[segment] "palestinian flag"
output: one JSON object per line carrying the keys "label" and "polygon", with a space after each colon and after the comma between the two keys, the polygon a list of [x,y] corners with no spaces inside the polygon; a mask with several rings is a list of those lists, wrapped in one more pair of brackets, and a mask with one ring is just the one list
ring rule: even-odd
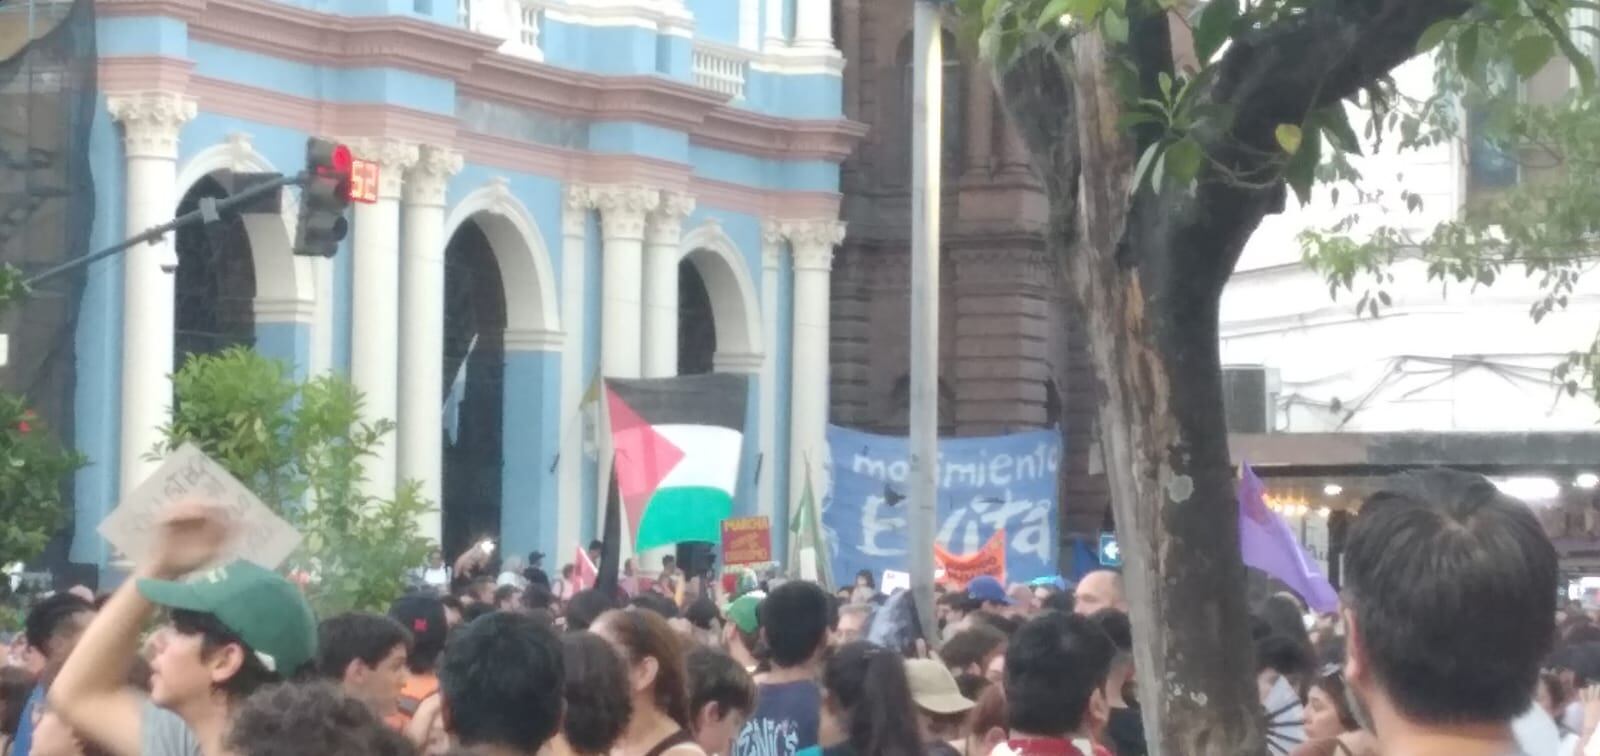
{"label": "palestinian flag", "polygon": [[731,516],[734,492],[739,473],[747,399],[747,380],[744,376],[712,374],[659,379],[634,380],[606,379],[605,385],[616,482],[636,551],[685,542],[719,543],[721,521]]}

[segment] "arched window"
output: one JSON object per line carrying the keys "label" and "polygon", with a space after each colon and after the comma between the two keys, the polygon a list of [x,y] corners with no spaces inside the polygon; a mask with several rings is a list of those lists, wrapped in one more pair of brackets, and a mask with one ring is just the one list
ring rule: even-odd
{"label": "arched window", "polygon": [[[254,302],[256,287],[251,245],[243,221],[237,213],[228,213],[209,227],[190,226],[176,232],[174,244],[179,263],[174,282],[174,370],[179,369],[189,355],[214,353],[235,345],[253,346],[255,342]],[[177,210],[179,216],[196,210],[202,198],[226,199],[228,191],[216,180],[209,176],[197,182],[184,196]]]}
{"label": "arched window", "polygon": [[[947,177],[957,176],[962,163],[965,80],[956,37],[947,31],[942,31],[943,72],[941,113],[943,174]],[[904,182],[909,184],[912,165],[911,161],[913,102],[915,86],[913,51],[913,35],[907,34],[901,42],[896,60],[900,78],[900,114],[897,120],[898,131],[888,135],[891,142],[896,144],[895,153],[904,169]]]}
{"label": "arched window", "polygon": [[[503,446],[506,305],[501,272],[489,239],[477,223],[469,220],[456,229],[445,250],[444,389],[442,401],[459,401],[459,410],[446,418],[441,501],[444,546],[447,554],[458,554],[479,538],[499,536],[501,521]],[[460,376],[460,396],[450,397]],[[454,419],[454,439],[450,439],[450,419]]]}
{"label": "arched window", "polygon": [[708,374],[714,371],[714,359],[717,348],[716,326],[709,293],[705,282],[697,266],[691,260],[685,259],[679,265],[679,276],[678,375]]}

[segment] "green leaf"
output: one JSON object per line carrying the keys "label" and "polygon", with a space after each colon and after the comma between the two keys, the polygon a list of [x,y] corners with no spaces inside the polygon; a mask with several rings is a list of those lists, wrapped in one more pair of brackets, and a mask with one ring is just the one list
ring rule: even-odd
{"label": "green leaf", "polygon": [[1173,82],[1171,77],[1167,72],[1163,71],[1158,74],[1158,86],[1165,100],[1170,101],[1172,98],[1172,86]]}
{"label": "green leaf", "polygon": [[1058,25],[1062,16],[1068,13],[1068,8],[1075,0],[1052,0],[1045,7],[1037,22],[1037,29],[1044,30],[1053,25]]}
{"label": "green leaf", "polygon": [[1474,80],[1477,80],[1477,59],[1479,36],[1479,28],[1475,26],[1468,26],[1462,33],[1457,43],[1456,50],[1456,63],[1459,70],[1465,75]]}
{"label": "green leaf", "polygon": [[1107,40],[1116,45],[1122,45],[1127,43],[1129,36],[1129,23],[1126,15],[1114,12],[1107,12],[1101,17],[1102,31]]}
{"label": "green leaf", "polygon": [[1163,151],[1161,155],[1156,159],[1155,164],[1152,170],[1152,189],[1156,191],[1160,190],[1165,180],[1166,151]]}
{"label": "green leaf", "polygon": [[1309,203],[1316,176],[1316,169],[1320,162],[1321,150],[1321,130],[1312,130],[1305,138],[1299,149],[1290,160],[1285,169],[1285,179],[1294,192],[1303,206]]}
{"label": "green leaf", "polygon": [[1276,127],[1274,134],[1276,141],[1285,153],[1293,155],[1299,151],[1303,141],[1302,129],[1298,125],[1285,123]]}
{"label": "green leaf", "polygon": [[1159,142],[1149,145],[1141,156],[1137,164],[1136,169],[1130,191],[1136,193],[1145,183],[1146,178],[1156,160],[1161,154],[1165,146],[1164,143]]}
{"label": "green leaf", "polygon": [[1065,4],[1065,12],[1077,19],[1085,22],[1092,21],[1099,17],[1105,7],[1107,0],[1068,0]]}
{"label": "green leaf", "polygon": [[1186,185],[1197,177],[1203,158],[1203,153],[1199,144],[1192,138],[1186,137],[1173,143],[1166,152],[1166,170],[1176,182]]}
{"label": "green leaf", "polygon": [[1230,35],[1234,23],[1240,16],[1240,0],[1212,0],[1203,9],[1194,28],[1193,39],[1198,61],[1203,65],[1209,61]]}
{"label": "green leaf", "polygon": [[1437,47],[1457,24],[1457,20],[1452,18],[1437,22],[1426,29],[1419,39],[1417,46],[1418,54],[1425,53]]}
{"label": "green leaf", "polygon": [[1555,54],[1555,41],[1546,35],[1532,35],[1523,37],[1514,44],[1512,50],[1512,58],[1513,68],[1521,78],[1526,79],[1541,71]]}
{"label": "green leaf", "polygon": [[1150,113],[1143,111],[1130,111],[1122,113],[1117,122],[1118,131],[1129,131],[1141,125],[1162,123],[1161,119]]}
{"label": "green leaf", "polygon": [[1349,121],[1347,112],[1342,103],[1336,103],[1317,111],[1317,120],[1333,145],[1339,150],[1348,153],[1361,154],[1360,143]]}

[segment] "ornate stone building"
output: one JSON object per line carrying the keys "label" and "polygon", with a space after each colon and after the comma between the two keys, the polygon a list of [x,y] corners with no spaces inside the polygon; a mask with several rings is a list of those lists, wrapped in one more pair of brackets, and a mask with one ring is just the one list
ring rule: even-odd
{"label": "ornate stone building", "polygon": [[[940,418],[942,435],[983,435],[1062,424],[1066,431],[1062,537],[1099,531],[1105,514],[1106,493],[1092,456],[1094,402],[1079,338],[1073,332],[1054,263],[1047,258],[1041,233],[1048,208],[1024,148],[1005,115],[987,66],[978,65],[948,30],[944,34],[943,179],[940,353]],[[844,166],[842,181],[849,234],[834,260],[831,411],[834,423],[897,434],[907,427],[910,210],[911,4],[837,0],[838,40],[848,63],[843,81],[845,116],[870,126],[869,134]]]}

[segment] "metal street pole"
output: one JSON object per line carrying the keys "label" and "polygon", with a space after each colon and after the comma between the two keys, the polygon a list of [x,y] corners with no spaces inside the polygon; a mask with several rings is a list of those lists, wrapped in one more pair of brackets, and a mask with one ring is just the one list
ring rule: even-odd
{"label": "metal street pole", "polygon": [[910,386],[909,427],[910,472],[909,503],[911,583],[923,634],[932,648],[938,646],[939,638],[934,616],[934,538],[937,514],[938,352],[939,264],[941,176],[942,55],[938,0],[914,0],[913,102],[912,107],[911,261]]}

